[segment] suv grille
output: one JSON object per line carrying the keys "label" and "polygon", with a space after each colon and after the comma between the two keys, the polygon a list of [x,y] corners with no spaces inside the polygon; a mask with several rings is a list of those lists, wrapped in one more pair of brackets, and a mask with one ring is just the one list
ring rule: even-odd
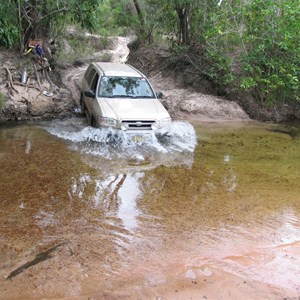
{"label": "suv grille", "polygon": [[127,121],[122,121],[122,124],[125,125],[128,130],[152,130],[152,124],[156,122],[155,121],[135,120],[125,120]]}

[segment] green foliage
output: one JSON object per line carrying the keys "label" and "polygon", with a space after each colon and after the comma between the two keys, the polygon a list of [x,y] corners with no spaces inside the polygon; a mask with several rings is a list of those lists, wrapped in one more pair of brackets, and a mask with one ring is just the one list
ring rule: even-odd
{"label": "green foliage", "polygon": [[18,41],[19,34],[18,25],[16,21],[17,19],[16,9],[13,3],[4,1],[6,2],[4,3],[0,3],[0,46],[3,46],[7,48],[12,48]]}
{"label": "green foliage", "polygon": [[153,34],[153,30],[155,29],[157,33],[163,36],[168,38],[172,43],[175,41],[181,43],[180,32],[180,22],[177,10],[184,9],[188,7],[195,6],[201,2],[200,0],[166,0],[162,1],[152,0],[144,0],[147,4],[145,12],[147,23],[146,21],[147,30]]}
{"label": "green foliage", "polygon": [[98,11],[101,0],[22,0],[7,0],[0,3],[0,45],[10,48],[18,43],[21,48],[23,46],[19,44],[25,44],[29,38],[45,38],[49,37],[50,33],[59,33],[59,28],[62,28],[66,22],[78,23],[84,28],[90,31],[94,30],[98,19]]}
{"label": "green foliage", "polygon": [[231,70],[231,61],[229,56],[227,56],[220,52],[215,50],[216,49],[208,49],[205,54],[206,59],[209,61],[209,66],[207,70],[206,69],[206,73],[209,78],[220,86],[225,86],[232,83],[234,80],[234,76]]}
{"label": "green foliage", "polygon": [[300,73],[299,69],[300,53],[300,39],[299,35],[300,29],[300,1],[288,0],[254,0],[245,10],[245,21],[247,26],[245,33],[245,42],[247,45],[247,51],[243,58],[243,68],[246,74],[248,84],[245,84],[245,78],[241,82],[241,87],[246,88],[255,87],[261,99],[268,102],[274,102],[287,99],[291,100],[300,101]]}
{"label": "green foliage", "polygon": [[186,55],[188,53],[189,47],[186,45],[181,44],[177,45],[179,44],[176,44],[172,45],[172,46],[170,50],[171,50],[171,56],[175,58],[176,59],[178,57]]}
{"label": "green foliage", "polygon": [[7,99],[7,96],[2,92],[0,92],[0,111],[2,109]]}
{"label": "green foliage", "polygon": [[82,28],[89,29],[87,30],[93,31],[95,28],[97,21],[99,10],[99,6],[100,0],[73,0],[69,2],[69,6],[72,19],[80,24]]}
{"label": "green foliage", "polygon": [[95,31],[102,35],[125,35],[129,32],[133,30],[137,31],[140,25],[136,14],[132,12],[134,8],[131,0],[116,1],[110,0],[103,0],[99,6],[97,15],[97,19],[95,23]]}
{"label": "green foliage", "polygon": [[19,32],[17,27],[12,24],[7,22],[7,20],[0,20],[0,45],[5,47],[7,48],[11,48],[15,45],[17,40],[18,40]]}
{"label": "green foliage", "polygon": [[[228,0],[224,1],[214,0],[177,0],[171,1],[145,0],[150,7],[155,7],[156,15],[147,14],[150,20],[159,24],[161,34],[171,37],[172,42],[180,40],[173,37],[178,35],[179,22],[175,7],[190,7],[188,33],[190,37],[190,43],[186,46],[202,45],[205,50],[199,54],[205,62],[203,73],[207,74],[218,85],[225,86],[230,84],[232,88],[238,88],[244,90],[253,90],[260,100],[269,103],[285,100],[300,101],[300,68],[299,64],[300,58],[300,0]],[[180,55],[181,47],[173,45],[172,55],[176,54]],[[201,61],[201,59],[195,58],[195,60]]]}

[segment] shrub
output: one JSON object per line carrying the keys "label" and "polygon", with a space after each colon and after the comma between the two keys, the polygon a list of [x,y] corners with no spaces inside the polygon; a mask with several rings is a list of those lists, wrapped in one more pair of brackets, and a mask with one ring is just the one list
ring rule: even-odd
{"label": "shrub", "polygon": [[2,92],[0,92],[0,110],[3,108],[7,99],[7,96]]}

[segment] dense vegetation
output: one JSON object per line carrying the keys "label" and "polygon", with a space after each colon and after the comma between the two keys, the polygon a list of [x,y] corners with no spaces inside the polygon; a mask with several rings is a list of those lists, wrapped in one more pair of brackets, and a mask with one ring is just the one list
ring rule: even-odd
{"label": "dense vegetation", "polygon": [[15,47],[22,50],[28,38],[54,38],[60,35],[67,24],[75,24],[89,30],[103,35],[135,33],[143,43],[167,42],[170,47],[173,56],[187,59],[201,72],[220,86],[227,86],[239,90],[250,90],[261,103],[274,103],[284,101],[300,101],[300,45],[300,0],[143,0],[124,0],[120,1],[106,0],[8,0],[0,2],[0,45],[9,48]]}

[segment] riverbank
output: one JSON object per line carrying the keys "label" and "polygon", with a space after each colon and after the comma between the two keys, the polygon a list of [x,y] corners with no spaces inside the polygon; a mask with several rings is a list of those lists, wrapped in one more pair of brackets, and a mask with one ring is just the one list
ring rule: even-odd
{"label": "riverbank", "polygon": [[[80,113],[80,107],[79,103],[81,79],[88,65],[92,61],[128,62],[146,74],[156,90],[162,92],[164,96],[161,101],[174,119],[183,119],[208,121],[241,120],[253,119],[263,121],[273,121],[277,122],[291,120],[300,119],[300,104],[290,103],[283,103],[272,106],[266,106],[254,100],[251,95],[220,91],[191,64],[190,66],[172,66],[169,61],[169,53],[163,46],[152,48],[134,47],[134,37],[111,37],[106,42],[106,48],[80,58],[76,58],[72,63],[61,63],[52,70],[47,63],[42,65],[33,54],[25,56],[18,53],[13,53],[6,51],[0,51],[0,62],[3,67],[0,72],[0,123],[8,121],[40,120],[70,117]],[[21,84],[23,67],[27,65],[27,81]],[[74,50],[64,41],[65,57]],[[94,40],[101,39],[100,35],[86,35],[85,38]],[[72,36],[77,33],[72,30],[68,33]]]}
{"label": "riverbank", "polygon": [[[76,61],[76,65],[67,64],[62,66],[58,66],[55,70],[51,71],[47,68],[37,70],[32,67],[32,63],[36,63],[35,57],[18,56],[22,60],[17,64],[15,55],[7,52],[1,53],[0,60],[4,67],[1,73],[0,87],[2,91],[2,95],[6,95],[6,101],[2,104],[2,108],[0,112],[0,122],[9,121],[37,120],[46,119],[68,117],[73,115],[79,112],[80,87],[82,77],[90,61],[102,60],[104,53],[106,58],[113,62],[124,62],[130,58],[128,44],[132,41],[132,37],[123,38],[118,36],[110,41],[111,48],[95,53],[91,56]],[[159,67],[154,73],[150,70],[145,70],[156,90],[161,91],[164,95],[162,101],[173,118],[178,119],[183,119],[187,118],[209,120],[235,120],[248,119],[248,116],[238,104],[220,97],[193,91],[183,88],[178,88],[175,80],[170,76],[164,76]],[[21,65],[29,65],[29,80],[23,84],[21,82],[22,70]],[[129,61],[132,65],[136,66],[139,59],[135,63],[131,58]]]}

